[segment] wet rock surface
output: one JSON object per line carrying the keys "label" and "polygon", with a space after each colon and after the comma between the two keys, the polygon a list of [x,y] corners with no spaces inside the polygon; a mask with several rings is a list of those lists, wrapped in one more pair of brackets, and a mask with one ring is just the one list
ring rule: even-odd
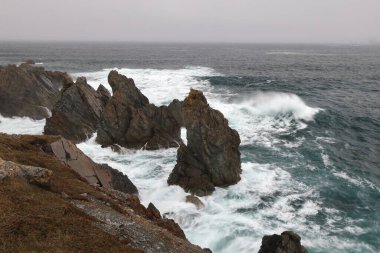
{"label": "wet rock surface", "polygon": [[194,204],[197,208],[198,209],[202,208],[203,206],[204,208],[204,204],[198,197],[191,195],[187,195],[186,198],[186,202]]}
{"label": "wet rock surface", "polygon": [[240,140],[239,134],[228,126],[228,122],[224,117],[222,113],[214,109],[209,106],[205,97],[201,91],[191,89],[191,91],[182,104],[173,105],[172,110],[176,111],[175,115],[183,115],[175,117],[180,121],[183,120],[182,124],[186,127],[187,133],[187,145],[182,144],[177,152],[177,163],[168,179],[169,185],[179,185],[187,191],[200,196],[211,194],[217,186],[223,187],[237,183],[240,179],[241,169],[241,165],[239,148]]}
{"label": "wet rock surface", "polygon": [[58,99],[52,111],[52,116],[46,120],[46,124],[44,128],[44,134],[59,135],[76,143],[82,142],[92,136],[99,124],[101,114],[106,104],[110,98],[110,94],[104,86],[100,85],[97,91],[88,84],[85,78],[81,77],[74,83],[66,84],[60,92]]}
{"label": "wet rock surface", "polygon": [[67,73],[56,71],[48,71],[41,67],[37,67],[29,63],[24,63],[19,66],[14,65],[10,65],[0,68],[0,114],[6,117],[21,117],[26,116],[35,119],[41,119],[50,117],[50,112],[56,101],[59,93],[59,89],[67,83],[73,82]]}
{"label": "wet rock surface", "polygon": [[264,236],[262,240],[262,244],[260,249],[258,253],[306,253],[308,252],[305,247],[301,245],[301,237],[297,234],[293,232],[289,231],[285,231],[280,235],[275,234],[270,236]]}
{"label": "wet rock surface", "polygon": [[158,107],[149,103],[148,97],[145,97],[135,85],[133,79],[128,78],[120,74],[116,71],[110,71],[108,78],[108,82],[112,88],[113,94],[105,107],[101,118],[96,141],[103,146],[109,146],[115,144],[128,148],[141,148],[151,150],[162,148],[178,147],[181,141],[180,136],[180,126],[169,109],[165,106]]}

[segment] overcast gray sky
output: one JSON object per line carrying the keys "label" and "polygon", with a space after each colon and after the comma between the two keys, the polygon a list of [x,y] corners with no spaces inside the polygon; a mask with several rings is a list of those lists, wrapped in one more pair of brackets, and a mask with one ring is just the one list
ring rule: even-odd
{"label": "overcast gray sky", "polygon": [[225,42],[324,43],[367,43],[370,39],[380,41],[380,0],[0,0],[0,40],[16,40],[115,41],[184,42]]}

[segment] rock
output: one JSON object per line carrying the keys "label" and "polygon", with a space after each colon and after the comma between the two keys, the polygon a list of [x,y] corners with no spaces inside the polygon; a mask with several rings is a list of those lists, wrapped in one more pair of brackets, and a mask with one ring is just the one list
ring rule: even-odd
{"label": "rock", "polygon": [[276,234],[269,236],[264,236],[262,240],[262,244],[260,249],[258,253],[306,253],[308,252],[305,247],[301,245],[301,237],[297,234],[293,232],[289,231],[286,231],[281,234],[281,236]]}
{"label": "rock", "polygon": [[110,145],[111,150],[117,153],[121,154],[122,152],[122,150],[120,146],[116,144],[111,144],[113,145]]}
{"label": "rock", "polygon": [[65,86],[60,92],[59,98],[52,111],[52,116],[46,120],[46,124],[44,128],[44,134],[59,135],[76,143],[82,142],[92,136],[92,134],[96,131],[100,118],[100,117],[105,105],[109,99],[110,94],[101,84],[99,87],[97,91],[96,91],[89,85],[84,77],[81,77],[77,79],[76,83],[66,84]]}
{"label": "rock", "polygon": [[60,160],[66,164],[75,171],[86,180],[89,184],[112,189],[127,193],[134,194],[138,193],[136,186],[131,182],[127,176],[105,164],[98,164],[94,162],[73,144],[69,141],[63,138],[61,138],[54,142],[50,143],[50,149],[53,154]]}
{"label": "rock", "polygon": [[157,107],[149,103],[149,100],[140,91],[135,85],[133,79],[128,78],[120,74],[116,71],[110,71],[108,78],[108,82],[112,88],[113,94],[104,109],[102,115],[97,133],[97,137],[96,141],[101,145],[106,147],[115,144],[128,148],[142,148],[150,150],[172,147],[178,147],[181,142],[180,135],[180,126],[170,111],[167,106]]}
{"label": "rock", "polygon": [[70,198],[69,195],[64,192],[61,192],[61,194],[62,198],[66,199]]}
{"label": "rock", "polygon": [[10,65],[0,68],[0,114],[6,117],[22,117],[26,116],[35,119],[43,119],[51,116],[50,110],[52,109],[57,99],[59,93],[59,89],[64,86],[67,82],[72,82],[71,79],[67,73],[55,71],[55,72],[45,70],[43,67],[37,67],[23,62],[20,66]]}
{"label": "rock", "polygon": [[[159,217],[159,211],[150,204],[149,210],[140,203],[138,195],[126,193],[106,187],[94,187],[79,175],[79,166],[86,168],[88,164],[67,145],[52,147],[51,143],[60,141],[60,137],[43,135],[34,136],[26,135],[9,135],[0,133],[0,155],[4,160],[31,165],[51,170],[53,174],[50,187],[36,187],[28,183],[24,177],[19,179],[8,178],[0,179],[0,201],[1,205],[0,234],[2,248],[7,252],[25,252],[27,244],[28,252],[33,248],[40,252],[135,252],[176,253],[180,252],[193,253],[209,252],[189,242],[180,227],[172,220]],[[4,170],[0,169],[0,175],[2,175]],[[56,154],[64,153],[65,157]],[[77,164],[73,159],[79,160]]]}
{"label": "rock", "polygon": [[33,65],[35,64],[35,61],[30,59],[29,59],[25,61],[26,64]]}
{"label": "rock", "polygon": [[182,110],[183,106],[183,102],[178,100],[179,99],[174,99],[168,106],[169,111],[171,112],[173,116],[181,127],[185,126],[183,116]]}
{"label": "rock", "polygon": [[151,203],[150,202],[147,208],[147,210],[151,219],[160,219],[162,218],[160,213],[158,209]]}
{"label": "rock", "polygon": [[0,158],[0,183],[7,178],[21,178],[25,180],[29,183],[44,187],[49,187],[51,179],[53,173],[50,170],[43,168],[18,164],[10,161],[5,161]]}
{"label": "rock", "polygon": [[204,208],[204,205],[202,201],[197,197],[192,195],[187,195],[186,198],[186,202],[194,204],[197,208],[198,209],[202,208],[203,206]]}
{"label": "rock", "polygon": [[[240,180],[241,168],[240,154],[239,149],[240,139],[239,134],[228,126],[228,122],[224,117],[222,113],[211,108],[208,104],[206,99],[201,91],[191,89],[190,93],[184,101],[181,109],[175,109],[182,112],[183,123],[187,131],[187,146],[182,143],[177,152],[177,163],[168,179],[168,185],[179,185],[187,191],[199,196],[211,194],[214,190],[216,186],[222,187],[234,184]],[[177,104],[174,108],[180,108]]]}
{"label": "rock", "polygon": [[103,109],[105,107],[111,97],[111,95],[109,91],[101,84],[100,84],[97,89],[97,94],[101,101]]}

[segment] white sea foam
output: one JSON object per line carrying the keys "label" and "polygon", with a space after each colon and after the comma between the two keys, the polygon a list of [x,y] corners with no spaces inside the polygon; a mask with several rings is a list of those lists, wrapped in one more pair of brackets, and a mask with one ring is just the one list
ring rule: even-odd
{"label": "white sea foam", "polygon": [[87,78],[89,84],[96,89],[100,83],[102,84],[111,91],[111,88],[108,83],[107,78],[108,75],[111,70],[116,70],[121,74],[134,79],[136,85],[141,91],[145,95],[149,98],[150,102],[159,105],[164,105],[169,104],[172,100],[176,98],[181,100],[186,97],[191,87],[193,88],[200,89],[206,92],[211,88],[208,82],[197,79],[196,77],[220,75],[211,68],[203,67],[188,67],[183,69],[134,69],[122,68],[106,69],[97,72],[77,73],[73,74],[74,77],[83,76]]}
{"label": "white sea foam", "polygon": [[45,120],[33,120],[27,117],[20,117],[6,118],[0,115],[0,132],[10,134],[42,134],[45,123]]}
{"label": "white sea foam", "polygon": [[258,143],[270,147],[279,142],[277,135],[282,134],[289,134],[307,127],[307,121],[312,121],[314,117],[321,109],[308,106],[301,98],[294,94],[289,93],[271,92],[256,92],[248,97],[236,98],[232,96],[232,102],[221,100],[219,96],[211,96],[209,101],[212,106],[224,113],[233,128],[237,129],[240,135],[243,145]]}
{"label": "white sea foam", "polygon": [[[356,241],[346,240],[342,242],[340,238],[329,233],[334,227],[335,222],[343,219],[339,210],[322,208],[317,190],[313,189],[294,179],[289,172],[273,164],[262,164],[254,162],[243,162],[241,180],[238,184],[225,188],[219,188],[210,196],[200,198],[206,206],[200,210],[185,201],[187,195],[179,186],[168,186],[166,181],[176,162],[176,149],[159,150],[155,151],[122,149],[121,155],[108,148],[101,148],[95,141],[96,135],[87,141],[77,146],[97,162],[106,163],[128,175],[137,187],[143,204],[154,203],[163,215],[174,219],[181,225],[190,241],[219,253],[242,252],[257,252],[260,246],[262,236],[266,234],[280,233],[285,230],[294,230],[302,235],[303,244],[308,247],[328,250],[332,248],[344,251],[352,248]],[[196,77],[218,75],[213,69],[200,67],[190,67],[185,69],[169,70],[145,69],[120,69],[119,72],[135,79],[135,83],[152,102],[158,105],[168,104],[174,98],[183,99],[191,87],[203,90],[211,106],[221,111],[229,121],[231,126],[238,130],[244,145],[253,143],[270,147],[279,142],[278,135],[290,133],[303,129],[319,110],[306,105],[301,98],[294,94],[267,92],[259,92],[238,101],[231,99],[234,95],[227,92],[218,94],[208,82]],[[25,118],[6,119],[1,117],[0,130],[9,133],[25,133],[38,134],[42,133],[44,121],[35,121]],[[86,76],[90,84],[96,88],[100,82],[108,88],[107,77],[110,69],[89,73],[78,73],[74,76]],[[322,228],[311,220],[324,211],[328,221],[326,228]],[[342,229],[350,233],[363,232],[352,222]],[[299,137],[297,144],[287,143],[288,147],[298,147],[305,140]],[[357,246],[361,249],[370,249],[366,244]],[[187,132],[182,129],[181,136],[184,140]]]}
{"label": "white sea foam", "polygon": [[[231,94],[226,91],[222,94],[216,92],[207,80],[202,80],[197,77],[223,75],[210,68],[197,66],[180,69],[143,69],[113,68],[120,73],[134,79],[136,86],[149,98],[150,102],[159,105],[167,105],[174,99],[181,99],[185,98],[191,88],[201,89],[207,98],[210,105],[214,108],[223,112],[233,128],[237,129],[241,136],[242,144],[250,144],[256,142],[266,146],[271,146],[279,140],[272,138],[273,133],[281,134],[296,131],[307,126],[303,121],[310,121],[320,109],[307,106],[303,100],[295,94],[274,92],[256,92],[249,97],[239,98],[238,102],[235,94]],[[113,69],[105,69],[101,71],[82,73],[75,73],[73,77],[85,76],[89,84],[95,88],[101,83],[110,90],[107,79],[108,73]],[[232,102],[227,100],[232,98]]]}
{"label": "white sea foam", "polygon": [[[181,225],[190,241],[205,247],[210,247],[215,252],[251,252],[258,251],[263,234],[280,233],[287,229],[296,229],[301,233],[310,229],[304,225],[308,217],[316,215],[320,208],[313,191],[292,179],[290,174],[282,169],[271,165],[246,162],[242,164],[242,180],[237,184],[224,189],[219,188],[210,196],[199,198],[205,203],[205,207],[199,210],[193,205],[185,202],[186,193],[179,186],[168,186],[166,181],[175,164],[176,158],[176,149],[154,151],[132,150],[124,150],[122,155],[117,154],[108,149],[102,149],[94,143],[94,137],[88,141],[78,145],[81,149],[96,161],[109,163],[113,167],[127,174],[138,187],[143,204],[154,203],[163,214],[174,219]],[[185,69],[173,70],[133,69],[118,69],[119,72],[134,79],[137,87],[154,103],[161,105],[170,103],[172,99],[183,99],[191,87],[199,89],[203,91],[212,107],[221,111],[229,121],[231,126],[239,131],[243,145],[253,143],[270,146],[278,141],[277,134],[289,133],[303,129],[320,109],[307,106],[296,94],[268,92],[259,92],[238,101],[232,98],[237,97],[228,91],[216,92],[208,82],[196,77],[218,75],[213,69],[200,67],[190,67]],[[99,83],[107,84],[107,76],[110,70],[106,70],[92,73],[78,73],[77,76],[86,76],[90,84],[96,88]],[[298,208],[291,204],[298,201],[304,202]],[[181,138],[186,139],[186,130],[181,131]],[[296,145],[301,145],[303,139],[301,138]]]}

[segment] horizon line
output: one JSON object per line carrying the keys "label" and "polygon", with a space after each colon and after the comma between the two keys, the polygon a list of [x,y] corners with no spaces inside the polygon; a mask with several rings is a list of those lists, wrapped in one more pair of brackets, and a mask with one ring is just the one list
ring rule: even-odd
{"label": "horizon line", "polygon": [[69,43],[91,43],[95,44],[99,43],[122,43],[129,44],[127,43],[134,44],[230,44],[263,45],[347,45],[345,46],[354,45],[364,45],[362,46],[371,45],[376,45],[374,46],[380,45],[380,43],[362,42],[268,42],[259,42],[251,41],[253,42],[245,41],[152,41],[140,40],[142,41],[134,40],[0,40],[0,43]]}

